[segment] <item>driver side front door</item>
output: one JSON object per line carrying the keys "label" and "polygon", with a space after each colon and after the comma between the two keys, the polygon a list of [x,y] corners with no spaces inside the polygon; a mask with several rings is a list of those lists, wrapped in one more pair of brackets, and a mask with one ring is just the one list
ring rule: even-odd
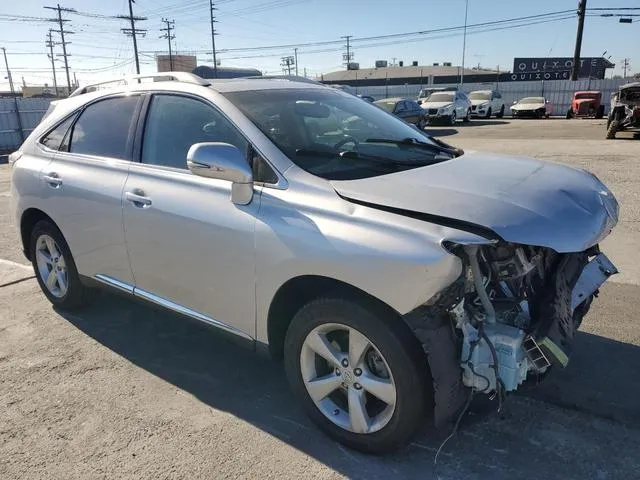
{"label": "driver side front door", "polygon": [[187,151],[192,144],[210,141],[230,143],[246,153],[250,144],[224,114],[209,102],[189,96],[162,93],[152,95],[146,116],[139,161],[132,164],[125,186],[123,204],[126,242],[134,278],[136,295],[179,312],[196,318],[246,338],[255,338],[255,289],[254,285],[255,263],[255,225],[261,195],[257,190],[248,206],[231,203],[231,182],[196,176],[186,166]]}

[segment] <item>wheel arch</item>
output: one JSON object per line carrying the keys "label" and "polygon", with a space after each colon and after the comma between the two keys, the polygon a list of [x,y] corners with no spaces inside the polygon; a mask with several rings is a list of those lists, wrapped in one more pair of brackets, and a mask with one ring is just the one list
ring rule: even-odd
{"label": "wheel arch", "polygon": [[31,233],[35,225],[42,220],[48,220],[57,227],[56,223],[51,217],[41,210],[37,208],[28,208],[22,213],[20,223],[20,233],[24,256],[30,261],[31,261],[29,249]]}
{"label": "wheel arch", "polygon": [[282,359],[284,351],[284,342],[287,330],[295,314],[306,304],[313,299],[329,295],[349,299],[369,308],[390,316],[396,317],[398,321],[405,325],[413,338],[418,342],[418,340],[403,320],[401,314],[388,304],[368,293],[348,283],[329,277],[317,275],[302,275],[290,279],[280,286],[273,298],[268,309],[267,324],[267,332],[270,355],[276,359]]}

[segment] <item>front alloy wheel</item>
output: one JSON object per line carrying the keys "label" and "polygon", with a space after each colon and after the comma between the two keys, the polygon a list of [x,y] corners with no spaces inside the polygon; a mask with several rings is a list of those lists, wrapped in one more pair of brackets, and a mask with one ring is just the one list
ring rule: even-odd
{"label": "front alloy wheel", "polygon": [[300,357],[301,374],[309,395],[317,407],[326,418],[341,428],[356,433],[370,433],[375,432],[386,426],[394,413],[396,400],[396,388],[387,363],[384,358],[367,337],[357,330],[340,324],[324,324],[313,329],[307,336],[303,344]]}
{"label": "front alloy wheel", "polygon": [[343,298],[328,297],[313,300],[301,308],[294,317],[287,331],[284,347],[285,367],[292,390],[312,420],[330,437],[351,448],[370,453],[387,452],[398,448],[407,442],[422,423],[425,410],[432,406],[433,389],[426,358],[419,343],[402,319],[374,302],[361,303]]}

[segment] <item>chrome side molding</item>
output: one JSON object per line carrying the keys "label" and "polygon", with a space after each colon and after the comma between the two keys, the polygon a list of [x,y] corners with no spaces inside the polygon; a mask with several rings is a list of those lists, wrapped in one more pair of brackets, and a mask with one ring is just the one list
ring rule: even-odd
{"label": "chrome side molding", "polygon": [[131,285],[105,275],[97,274],[93,278],[104,284],[159,305],[167,309],[190,317],[250,341],[254,341],[253,337],[223,322],[214,319],[196,311],[163,298],[141,289],[136,288]]}

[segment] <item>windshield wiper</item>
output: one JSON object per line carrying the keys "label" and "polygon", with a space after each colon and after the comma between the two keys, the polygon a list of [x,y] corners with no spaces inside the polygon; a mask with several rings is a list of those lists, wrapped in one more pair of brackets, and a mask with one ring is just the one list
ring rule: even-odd
{"label": "windshield wiper", "polygon": [[327,156],[333,158],[344,158],[369,161],[378,165],[393,167],[402,166],[418,167],[423,165],[424,161],[407,161],[392,159],[388,157],[362,153],[355,151],[330,152],[322,150],[306,149],[296,149],[296,155],[309,156]]}
{"label": "windshield wiper", "polygon": [[383,143],[399,145],[413,146],[426,149],[433,151],[446,153],[456,157],[460,156],[465,153],[460,149],[455,148],[435,139],[431,139],[435,144],[420,141],[414,138],[408,137],[400,140],[392,139],[382,139],[374,138],[368,139],[363,143]]}

